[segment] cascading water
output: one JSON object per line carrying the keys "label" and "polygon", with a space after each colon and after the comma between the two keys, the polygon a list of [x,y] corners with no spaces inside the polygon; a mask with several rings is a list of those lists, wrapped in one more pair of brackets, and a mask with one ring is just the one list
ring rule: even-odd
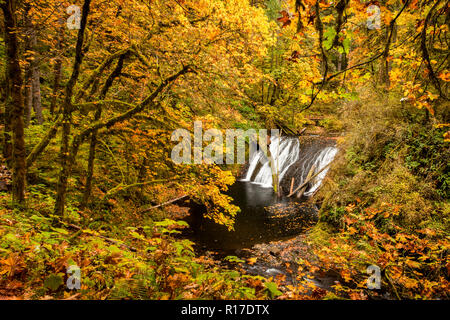
{"label": "cascading water", "polygon": [[[304,183],[311,168],[315,167],[314,173],[318,172],[332,162],[337,152],[337,148],[326,143],[322,139],[318,139],[302,142],[297,137],[271,137],[270,150],[279,174],[280,185],[285,194],[288,192],[290,187],[291,179],[294,178],[294,188]],[[272,173],[269,161],[262,151],[258,150],[250,156],[249,166],[245,175],[242,181],[249,181],[267,188],[272,187]],[[304,194],[304,196],[310,196],[318,189],[327,173],[328,167],[312,180]]]}
{"label": "cascading water", "polygon": [[[319,171],[323,168],[331,163],[336,155],[338,150],[334,147],[327,147],[321,151],[314,164],[316,169],[315,168],[315,172]],[[329,169],[327,168],[320,173],[319,173],[317,177],[312,181],[311,186],[305,193],[305,196],[309,196],[313,194],[319,188]]]}
{"label": "cascading water", "polygon": [[[280,139],[276,138],[271,138],[270,151],[274,158],[276,169],[278,167],[279,175],[280,182],[292,163],[293,164],[298,160],[300,147],[299,141],[295,139],[290,139],[286,137],[281,137]],[[272,173],[270,164],[263,152],[259,150],[252,155],[250,161],[250,166],[243,181],[250,181],[254,183],[262,185],[264,187],[272,187]]]}
{"label": "cascading water", "polygon": [[[292,245],[292,240],[299,244],[304,242],[304,238],[293,238],[308,229],[318,221],[318,209],[317,204],[304,202],[294,197],[279,196],[272,190],[272,171],[269,161],[262,150],[256,150],[251,154],[247,168],[240,180],[231,185],[227,193],[234,205],[241,209],[235,217],[232,231],[210,219],[204,217],[207,209],[200,205],[192,204],[196,213],[191,216],[192,220],[188,222],[192,227],[194,242],[205,250],[213,250],[228,255],[235,255],[246,259],[250,248],[255,248],[259,243],[261,258],[267,254],[276,265],[261,263],[259,254],[257,263],[248,268],[249,273],[261,274],[265,276],[278,270],[279,266],[283,265],[273,258],[274,254],[265,244],[274,244],[273,248],[280,248],[280,243],[286,243],[286,248],[298,248]],[[328,171],[328,165],[332,162],[338,151],[333,139],[321,137],[276,137],[272,136],[270,146],[270,152],[274,162],[274,167],[278,169],[281,192],[285,195],[289,193],[292,179],[294,179],[294,189],[303,184],[312,168],[316,173],[321,172],[307,186],[303,196],[312,196],[319,188]],[[285,248],[278,251],[284,252]],[[283,241],[289,238],[289,242]]]}
{"label": "cascading water", "polygon": [[[272,171],[268,160],[262,150],[256,150],[250,157],[247,170],[243,173],[242,179],[231,186],[227,193],[233,200],[233,204],[241,209],[235,218],[234,231],[229,231],[226,227],[216,224],[212,220],[203,218],[205,208],[197,208],[197,220],[188,222],[195,231],[196,242],[201,243],[207,248],[230,250],[250,247],[257,243],[261,243],[279,240],[289,236],[297,235],[317,221],[317,208],[313,205],[308,205],[294,198],[278,197],[271,188],[272,184]],[[332,161],[337,152],[334,140],[321,137],[285,137],[271,137],[270,150],[279,174],[280,188],[285,196],[289,192],[292,179],[294,177],[294,189],[303,183],[312,167],[318,172]],[[303,196],[310,196],[318,189],[327,173],[326,168],[309,184]]]}

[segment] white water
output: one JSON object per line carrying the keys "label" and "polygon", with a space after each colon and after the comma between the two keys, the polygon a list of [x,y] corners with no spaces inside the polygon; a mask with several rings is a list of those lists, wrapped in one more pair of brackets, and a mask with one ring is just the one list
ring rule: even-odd
{"label": "white water", "polygon": [[[270,146],[270,151],[275,162],[275,167],[278,171],[280,181],[291,165],[297,161],[299,157],[300,144],[298,139],[290,139],[285,137],[277,138],[272,136]],[[242,181],[250,181],[268,188],[272,187],[272,173],[269,161],[261,150],[259,150],[252,155],[250,159],[250,164],[246,176]],[[262,164],[253,180],[251,178],[254,173],[258,163]]]}
{"label": "white water", "polygon": [[[338,150],[334,147],[325,147],[316,152],[309,154],[302,154],[302,149],[298,138],[286,137],[272,137],[270,145],[270,150],[275,162],[275,166],[279,173],[279,181],[281,182],[291,166],[297,162],[301,169],[301,173],[295,177],[296,186],[302,184],[311,167],[315,164],[315,172],[319,171],[329,164],[334,158]],[[268,188],[272,188],[272,173],[269,161],[261,150],[255,152],[250,156],[249,167],[243,181],[248,181]],[[312,182],[305,193],[305,196],[310,196],[319,188],[328,171],[328,167],[318,175]]]}
{"label": "white water", "polygon": [[[316,168],[315,172],[317,172],[332,162],[338,151],[338,149],[334,147],[327,147],[323,149],[313,164],[317,167]],[[312,186],[305,192],[305,196],[309,196],[313,194],[320,186],[328,171],[330,167],[328,167],[319,174],[312,182]]]}

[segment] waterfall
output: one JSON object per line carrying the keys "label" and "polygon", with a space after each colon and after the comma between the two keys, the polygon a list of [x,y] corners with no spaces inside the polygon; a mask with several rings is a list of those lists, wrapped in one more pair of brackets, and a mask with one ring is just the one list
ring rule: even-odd
{"label": "waterfall", "polygon": [[[294,187],[298,186],[304,182],[309,172],[314,164],[316,173],[329,164],[334,158],[338,151],[336,147],[320,138],[302,142],[297,137],[286,137],[271,137],[270,150],[275,163],[275,168],[278,168],[280,185],[285,194],[289,191],[291,180],[294,177]],[[248,181],[268,188],[272,187],[272,173],[269,161],[261,150],[259,150],[250,155],[248,170],[241,181]],[[328,169],[325,169],[310,183],[305,193],[305,196],[310,196],[318,189],[327,173]]]}
{"label": "waterfall", "polygon": [[[271,137],[270,150],[275,162],[275,167],[278,167],[279,173],[280,182],[282,178],[291,165],[297,161],[299,156],[300,145],[298,139],[290,139],[286,137]],[[263,152],[259,150],[252,155],[250,159],[250,166],[244,179],[244,181],[250,181],[254,183],[259,184],[265,187],[272,187],[272,173],[270,164]]]}
{"label": "waterfall", "polygon": [[[316,167],[315,172],[317,172],[332,162],[337,153],[337,148],[333,147],[326,147],[321,151],[319,155],[316,159],[314,163],[315,167]],[[312,181],[311,186],[305,193],[305,196],[309,196],[313,194],[320,186],[327,173],[330,168],[326,168]]]}

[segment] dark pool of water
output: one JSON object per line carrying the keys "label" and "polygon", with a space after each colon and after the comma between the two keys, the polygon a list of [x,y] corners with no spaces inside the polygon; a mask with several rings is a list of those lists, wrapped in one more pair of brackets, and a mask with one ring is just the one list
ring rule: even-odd
{"label": "dark pool of water", "polygon": [[[233,203],[241,208],[241,212],[236,216],[235,220],[234,231],[228,231],[226,227],[219,225],[208,219],[201,218],[201,212],[197,212],[188,219],[188,223],[192,226],[189,230],[189,237],[193,239],[199,247],[209,250],[234,250],[238,249],[249,248],[255,244],[284,239],[297,235],[303,231],[315,221],[316,215],[316,209],[309,207],[305,207],[296,200],[284,197],[280,198],[276,196],[271,188],[264,188],[258,185],[247,182],[238,181],[234,185],[230,187],[228,194],[234,199]],[[200,207],[194,210],[200,211],[205,209]],[[268,206],[273,209],[267,210]]]}

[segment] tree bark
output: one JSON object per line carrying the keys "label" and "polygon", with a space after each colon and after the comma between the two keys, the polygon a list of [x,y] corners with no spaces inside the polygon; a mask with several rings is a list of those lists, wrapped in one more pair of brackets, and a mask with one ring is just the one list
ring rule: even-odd
{"label": "tree bark", "polygon": [[53,82],[52,97],[50,105],[50,114],[54,116],[58,99],[58,94],[60,89],[60,85],[62,68],[62,57],[61,59],[62,51],[62,44],[64,40],[65,28],[64,19],[60,17],[59,24],[60,24],[57,41],[56,46],[56,54],[55,63],[53,71]]}
{"label": "tree bark", "polygon": [[25,26],[27,34],[25,44],[25,51],[29,54],[33,52],[25,69],[25,116],[25,125],[27,126],[30,124],[32,115],[32,110],[34,110],[36,118],[38,124],[42,124],[44,120],[42,113],[41,91],[40,80],[40,74],[37,50],[37,39],[36,32],[29,15],[30,6],[26,5],[24,13]]}
{"label": "tree bark", "polygon": [[428,71],[429,75],[428,75],[432,82],[434,87],[438,90],[440,97],[446,98],[443,92],[439,81],[432,66],[427,47],[426,42],[426,33],[429,21],[432,16],[434,11],[437,7],[440,4],[441,0],[437,0],[434,4],[428,13],[424,21],[424,25],[421,34],[421,41],[420,43],[422,54],[423,59],[426,63],[426,67]]}
{"label": "tree bark", "polygon": [[270,138],[268,135],[268,140],[267,147],[265,148],[261,148],[261,150],[265,155],[267,159],[268,159],[272,174],[272,183],[274,192],[278,195],[279,195],[279,180],[278,169],[276,165],[275,160],[270,150],[270,146],[271,140],[270,142]]}
{"label": "tree bark", "polygon": [[31,60],[29,56],[28,56],[32,50],[30,33],[31,25],[29,15],[30,5],[26,3],[24,10],[24,19],[26,34],[24,44],[24,50],[26,57],[26,64],[24,70],[24,103],[25,111],[24,109],[25,117],[24,123],[25,127],[29,126],[31,121],[33,104],[32,99],[32,91],[31,78],[32,80],[31,73],[32,73],[31,68]]}
{"label": "tree bark", "polygon": [[[92,182],[94,170],[95,155],[96,151],[97,139],[97,131],[94,131],[91,135],[91,140],[89,152],[88,164],[87,179],[82,201],[80,207],[83,208],[87,205],[91,194],[92,188]],[[112,85],[114,80],[119,76],[123,68],[123,64],[125,57],[128,54],[126,53],[120,56],[116,67],[110,75],[106,81],[99,96],[99,100],[104,100],[109,90]],[[99,105],[94,116],[94,122],[100,120],[102,112],[102,105]]]}
{"label": "tree bark", "polygon": [[73,108],[71,100],[73,95],[73,90],[79,76],[81,64],[83,59],[83,51],[84,35],[87,22],[87,18],[89,14],[91,0],[85,0],[83,5],[81,22],[77,40],[75,57],[75,61],[72,74],[66,86],[65,98],[62,111],[62,132],[60,153],[61,165],[57,188],[56,200],[53,214],[62,216],[64,215],[65,201],[66,196],[68,179],[70,172],[70,165],[69,142],[71,132],[72,110]]}
{"label": "tree bark", "polygon": [[24,114],[25,118],[24,123],[25,127],[28,127],[30,125],[31,121],[33,105],[32,90],[31,79],[31,69],[29,64],[25,66],[24,92]]}
{"label": "tree bark", "polygon": [[[33,109],[35,113],[36,119],[38,124],[43,124],[44,120],[42,112],[41,92],[40,79],[40,71],[36,56],[35,55],[32,65],[31,82],[32,80],[32,91]],[[36,48],[37,39],[34,30],[33,33],[33,47]]]}
{"label": "tree bark", "polygon": [[10,122],[12,129],[12,156],[13,172],[12,174],[13,186],[12,190],[13,202],[20,204],[24,204],[25,200],[26,174],[26,155],[24,135],[24,123],[23,119],[24,113],[24,103],[22,93],[22,89],[23,81],[19,62],[18,49],[18,41],[16,33],[16,19],[15,15],[16,5],[15,0],[6,0],[0,5],[4,15],[5,35],[6,61],[7,65],[6,71],[7,79],[9,79],[8,94],[8,100],[6,104],[6,109],[11,110],[10,117]]}

